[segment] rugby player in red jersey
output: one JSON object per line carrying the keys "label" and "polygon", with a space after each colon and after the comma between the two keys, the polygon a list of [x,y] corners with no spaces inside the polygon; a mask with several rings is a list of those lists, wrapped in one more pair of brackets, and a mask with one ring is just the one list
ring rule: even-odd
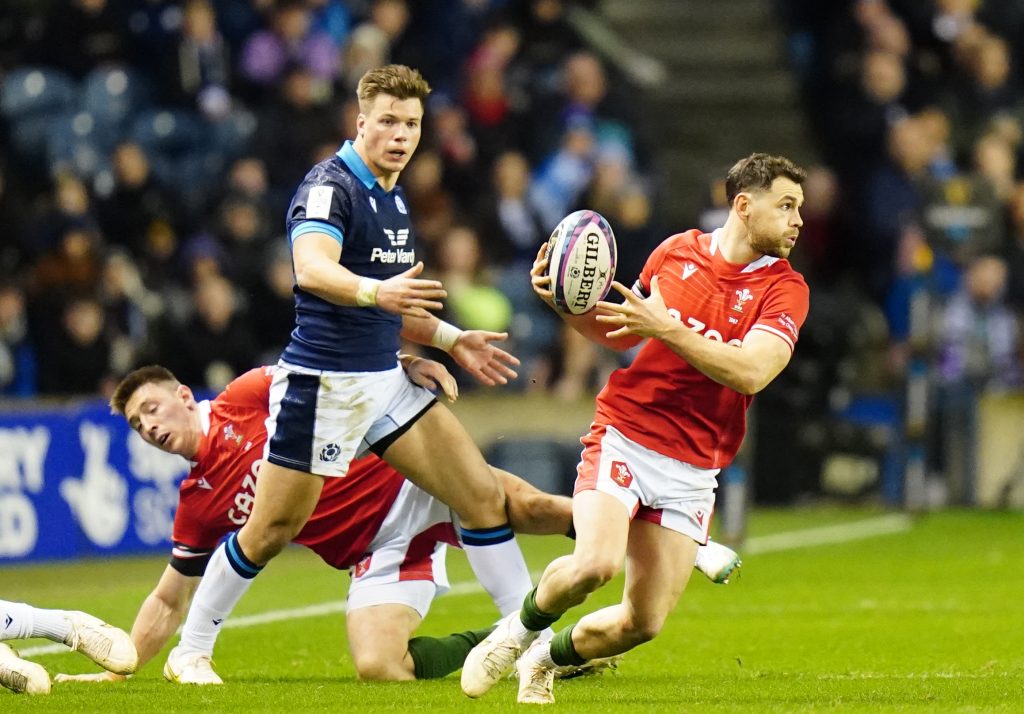
{"label": "rugby player in red jersey", "polygon": [[[655,637],[686,587],[699,544],[706,542],[713,509],[717,473],[734,458],[745,433],[746,410],[754,395],[770,383],[789,362],[808,309],[808,285],[786,260],[798,237],[805,172],[787,159],[756,153],[737,162],[726,176],[730,212],[724,227],[706,235],[696,229],[669,237],[650,256],[632,291],[619,283],[612,284],[625,300],[621,303],[601,302],[596,310],[580,316],[561,314],[566,323],[593,341],[621,351],[645,342],[630,366],[616,371],[598,396],[594,423],[586,436],[573,499],[573,517],[577,535],[574,553],[552,561],[518,613],[512,613],[465,659],[461,688],[469,696],[481,696],[519,660],[520,703],[551,703],[554,668],[617,655]],[[622,603],[587,615],[549,641],[537,642],[537,635],[619,572],[626,563]],[[552,306],[545,247],[541,248],[531,272],[535,293]]]}
{"label": "rugby player in red jersey", "polygon": [[[357,674],[366,679],[397,680],[440,677],[460,667],[466,654],[491,628],[438,638],[412,637],[435,596],[449,589],[444,562],[446,545],[459,545],[451,509],[406,480],[381,458],[371,454],[354,461],[346,479],[328,479],[312,516],[294,541],[310,548],[331,566],[352,571],[347,606],[347,634]],[[150,366],[134,371],[119,384],[111,400],[112,411],[122,414],[147,443],[190,460],[192,469],[180,486],[172,538],[174,544],[170,563],[138,613],[131,634],[139,653],[139,666],[156,656],[182,622],[211,555],[223,538],[246,523],[253,503],[257,472],[267,439],[266,421],[274,366],[254,369],[240,376],[212,401],[200,401],[164,367]],[[515,476],[495,468],[495,474],[505,486],[511,523],[523,533],[566,534],[571,522],[570,499],[541,492]],[[457,396],[456,382],[442,365],[423,358],[408,362],[409,377],[422,386],[440,389],[451,398]],[[61,675],[57,681],[100,681],[120,679],[105,673],[96,675]],[[220,678],[214,674],[204,684],[220,684]]]}
{"label": "rugby player in red jersey", "polygon": [[[347,478],[327,481],[315,512],[294,541],[310,548],[331,566],[352,571],[347,607],[348,640],[358,676],[367,679],[396,680],[440,677],[460,667],[468,650],[490,630],[459,632],[444,638],[412,637],[435,596],[448,588],[443,555],[447,544],[459,545],[449,509],[405,479],[378,456],[371,454],[355,461]],[[189,389],[164,368],[152,365],[129,374],[116,389],[110,403],[149,444],[189,459],[192,468],[179,487],[179,504],[175,516],[171,561],[137,615],[131,634],[139,653],[139,666],[153,658],[177,630],[213,551],[224,536],[246,523],[254,499],[255,477],[267,438],[265,425],[273,367],[255,368],[236,379],[213,401],[196,401]],[[571,500],[545,493],[507,472],[493,469],[506,491],[508,514],[516,531],[535,534],[564,534],[571,529]],[[452,399],[457,397],[457,383],[443,366],[431,360],[404,358],[409,377],[424,387],[441,390]],[[702,571],[715,582],[722,582],[739,562],[734,552],[718,544],[705,552]],[[59,675],[57,681],[117,681],[125,677],[103,673],[91,675]]]}

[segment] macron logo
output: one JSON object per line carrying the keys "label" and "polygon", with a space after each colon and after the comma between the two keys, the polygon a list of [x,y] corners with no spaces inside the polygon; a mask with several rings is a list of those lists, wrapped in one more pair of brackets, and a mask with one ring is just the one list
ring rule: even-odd
{"label": "macron logo", "polygon": [[692,263],[688,263],[684,265],[682,275],[682,279],[685,280],[692,276],[698,269],[696,265]]}
{"label": "macron logo", "polygon": [[212,623],[216,626],[221,626],[219,625],[223,622],[223,618],[215,618],[217,619],[212,619]]}
{"label": "macron logo", "polygon": [[13,618],[11,615],[7,614],[5,618],[5,623],[4,628],[5,630],[10,627],[11,623],[13,622]]}
{"label": "macron logo", "polygon": [[213,488],[203,476],[197,482],[197,487],[207,490],[213,490]]}

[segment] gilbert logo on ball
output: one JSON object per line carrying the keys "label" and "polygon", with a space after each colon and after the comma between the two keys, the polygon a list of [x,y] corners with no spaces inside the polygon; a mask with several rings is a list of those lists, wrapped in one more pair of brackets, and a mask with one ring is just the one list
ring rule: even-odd
{"label": "gilbert logo on ball", "polygon": [[580,210],[562,219],[551,235],[548,245],[549,264],[548,268],[555,305],[560,311],[572,314],[583,314],[593,309],[598,302],[606,297],[614,277],[617,250],[613,232],[607,220],[596,211]]}

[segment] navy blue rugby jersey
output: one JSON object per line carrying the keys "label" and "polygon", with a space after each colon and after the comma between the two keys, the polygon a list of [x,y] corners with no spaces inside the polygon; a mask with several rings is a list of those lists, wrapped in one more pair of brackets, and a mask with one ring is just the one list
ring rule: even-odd
{"label": "navy blue rugby jersey", "polygon": [[[297,190],[288,209],[286,224],[290,243],[306,232],[322,232],[335,237],[342,245],[340,264],[356,275],[384,280],[408,269],[416,263],[413,231],[404,194],[398,186],[389,192],[384,190],[354,149],[351,141],[346,141],[337,154],[313,167]],[[282,361],[314,369],[351,372],[383,371],[396,366],[400,340],[401,318],[376,308],[339,306],[295,286],[296,326],[282,356]]]}

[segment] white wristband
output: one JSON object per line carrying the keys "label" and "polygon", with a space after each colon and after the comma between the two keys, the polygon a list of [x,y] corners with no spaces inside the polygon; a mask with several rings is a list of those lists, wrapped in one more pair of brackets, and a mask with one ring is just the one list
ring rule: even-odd
{"label": "white wristband", "polygon": [[462,330],[442,320],[439,323],[431,339],[431,345],[449,353],[463,333]]}
{"label": "white wristband", "polygon": [[377,294],[381,284],[380,280],[364,277],[359,280],[356,295],[356,305],[362,307],[369,307],[376,306],[377,302]]}

